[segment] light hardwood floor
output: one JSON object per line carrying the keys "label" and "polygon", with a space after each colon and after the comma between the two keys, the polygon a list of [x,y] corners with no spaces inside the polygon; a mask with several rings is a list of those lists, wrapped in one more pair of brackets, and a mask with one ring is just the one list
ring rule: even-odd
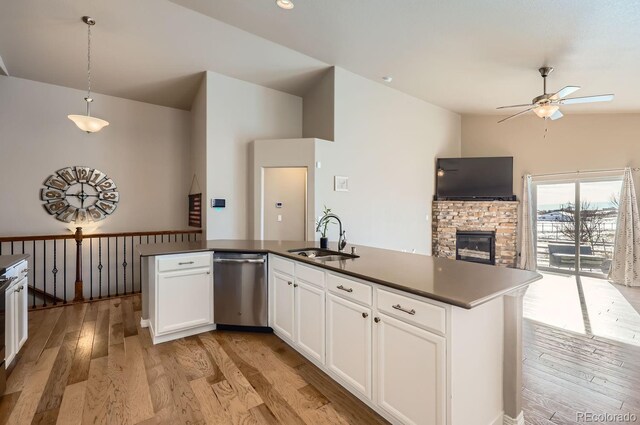
{"label": "light hardwood floor", "polygon": [[[587,422],[579,417],[579,413],[610,414],[635,413],[640,424],[640,288],[629,288],[617,286],[601,279],[545,274],[543,279],[531,285],[524,299],[524,358],[523,395],[525,422],[531,425],[572,424]],[[599,423],[621,423],[609,421]]]}
{"label": "light hardwood floor", "polygon": [[10,371],[5,394],[0,398],[0,423],[19,424],[271,424],[382,424],[388,423],[272,334],[212,332],[153,346],[147,330],[139,327],[140,311],[140,297],[136,296],[29,312],[30,337]]}

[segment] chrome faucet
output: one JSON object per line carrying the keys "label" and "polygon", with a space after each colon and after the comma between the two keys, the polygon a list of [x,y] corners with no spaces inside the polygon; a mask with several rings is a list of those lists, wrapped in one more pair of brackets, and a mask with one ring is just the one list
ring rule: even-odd
{"label": "chrome faucet", "polygon": [[324,223],[324,222],[333,218],[337,220],[339,225],[338,251],[342,252],[347,244],[346,235],[345,237],[346,231],[343,231],[342,223],[340,218],[336,215],[332,213],[328,213],[330,214],[326,214],[318,220],[318,223],[316,228],[316,232],[320,232],[320,228]]}

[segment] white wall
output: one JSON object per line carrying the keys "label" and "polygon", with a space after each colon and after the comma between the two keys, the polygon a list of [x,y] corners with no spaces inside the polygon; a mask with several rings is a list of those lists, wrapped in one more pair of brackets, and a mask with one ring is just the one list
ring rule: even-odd
{"label": "white wall", "polygon": [[[263,168],[264,178],[264,203],[263,207],[264,221],[264,240],[304,240],[306,235],[306,200],[307,168],[295,167],[280,167],[270,168]],[[280,207],[275,206],[279,203]]]}
{"label": "white wall", "polygon": [[[464,116],[462,120],[462,154],[467,157],[480,156],[514,156],[514,190],[519,199],[522,192],[522,182],[521,177],[525,172],[535,174],[618,168],[626,166],[640,167],[640,114],[567,114],[561,119],[547,123],[547,135],[544,139],[545,122],[533,115],[518,118],[500,124],[496,123],[501,117],[493,115],[474,115]],[[634,173],[636,188],[640,191],[640,173]]]}
{"label": "white wall", "polygon": [[86,92],[12,77],[0,76],[0,191],[3,207],[0,211],[0,236],[66,233],[71,225],[58,221],[43,209],[39,194],[43,181],[51,174],[64,167],[82,165],[97,168],[110,175],[118,186],[120,201],[115,213],[88,230],[104,232],[187,229],[187,196],[190,181],[189,160],[190,117],[188,112],[94,93],[93,115],[109,120],[110,125],[98,133],[88,134],[81,131],[68,119],[67,114],[84,114]]}
{"label": "white wall", "polygon": [[308,138],[317,138],[330,141],[334,141],[335,113],[334,107],[335,101],[335,68],[331,67],[325,74],[303,97],[303,137]]}
{"label": "white wall", "polygon": [[191,109],[191,127],[190,150],[190,163],[191,181],[193,193],[202,193],[202,214],[201,219],[203,231],[206,231],[207,215],[209,211],[206,200],[207,194],[206,190],[207,178],[207,158],[206,154],[207,150],[207,110],[206,73],[203,73],[200,86],[194,98]]}
{"label": "white wall", "polygon": [[[252,140],[263,139],[300,138],[302,134],[302,98],[208,71],[206,76],[207,110],[206,135],[207,179],[207,239],[243,239],[250,238],[253,215],[253,194],[250,184],[252,180],[251,167],[253,161],[249,154],[249,145]],[[211,198],[226,198],[226,208],[213,210],[209,207]]]}
{"label": "white wall", "polygon": [[[335,143],[317,144],[317,159],[323,164],[316,172],[316,216],[320,216],[324,204],[342,218],[350,243],[425,253],[431,253],[431,222],[427,221],[434,193],[435,163],[436,156],[460,156],[460,116],[456,114],[339,68],[335,68]],[[334,175],[349,176],[349,192],[333,192]],[[335,241],[338,235],[337,226],[330,226],[329,239]]]}

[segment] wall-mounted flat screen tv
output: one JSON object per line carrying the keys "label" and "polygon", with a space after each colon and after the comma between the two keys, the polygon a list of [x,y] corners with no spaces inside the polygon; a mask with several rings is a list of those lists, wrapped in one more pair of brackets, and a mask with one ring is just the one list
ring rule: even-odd
{"label": "wall-mounted flat screen tv", "polygon": [[438,158],[436,169],[436,200],[516,200],[513,191],[513,157],[478,157],[474,158]]}

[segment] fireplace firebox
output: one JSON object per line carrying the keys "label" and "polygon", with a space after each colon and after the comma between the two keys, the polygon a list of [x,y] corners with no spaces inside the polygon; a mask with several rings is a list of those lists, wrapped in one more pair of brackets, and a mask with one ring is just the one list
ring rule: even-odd
{"label": "fireplace firebox", "polygon": [[486,264],[495,265],[495,231],[456,231],[456,259],[466,261]]}

